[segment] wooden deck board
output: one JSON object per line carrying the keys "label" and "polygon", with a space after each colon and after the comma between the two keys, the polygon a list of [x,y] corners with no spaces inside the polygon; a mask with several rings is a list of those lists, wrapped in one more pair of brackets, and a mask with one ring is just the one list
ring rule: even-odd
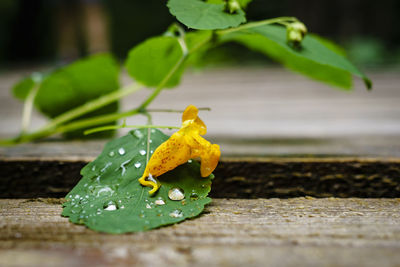
{"label": "wooden deck board", "polygon": [[100,264],[133,263],[149,266],[178,265],[189,266],[240,266],[244,264],[248,266],[397,266],[400,262],[400,199],[349,199],[327,198],[323,199],[303,198],[283,199],[240,200],[216,199],[206,209],[205,213],[195,220],[190,220],[173,226],[136,234],[114,235],[96,233],[84,227],[69,223],[67,218],[61,217],[60,199],[26,199],[16,200],[4,199],[0,200],[0,265],[22,262],[27,259],[31,259],[30,265],[40,265],[46,261],[78,265],[90,263]]}

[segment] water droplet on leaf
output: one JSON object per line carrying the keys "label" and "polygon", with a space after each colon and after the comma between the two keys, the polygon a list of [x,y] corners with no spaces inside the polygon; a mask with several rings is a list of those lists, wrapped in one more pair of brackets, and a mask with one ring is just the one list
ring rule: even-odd
{"label": "water droplet on leaf", "polygon": [[116,152],[113,151],[109,152],[108,156],[109,155],[111,157],[112,157],[116,154],[114,153]]}
{"label": "water droplet on leaf", "polygon": [[146,204],[146,208],[149,209],[151,209],[152,208],[150,204]]}
{"label": "water droplet on leaf", "polygon": [[139,130],[136,130],[133,132],[136,137],[140,139],[143,137],[142,131],[141,133]]}
{"label": "water droplet on leaf", "polygon": [[169,214],[170,217],[177,218],[183,217],[183,212],[181,210],[177,209],[173,211]]}
{"label": "water droplet on leaf", "polygon": [[145,155],[146,153],[146,151],[145,150],[141,150],[138,152],[142,155]]}
{"label": "water droplet on leaf", "polygon": [[137,162],[133,165],[137,168],[140,168],[141,167],[141,163],[139,162]]}
{"label": "water droplet on leaf", "polygon": [[177,201],[184,199],[184,193],[182,189],[178,188],[174,188],[170,189],[168,193],[168,197],[172,200]]}
{"label": "water droplet on leaf", "polygon": [[193,192],[192,194],[191,192],[190,199],[193,200],[191,201],[196,200],[199,198],[197,194]]}
{"label": "water droplet on leaf", "polygon": [[160,199],[155,200],[155,204],[158,205],[165,205],[165,204],[164,200],[160,198]]}
{"label": "water droplet on leaf", "polygon": [[125,149],[123,148],[119,148],[118,152],[120,155],[124,155],[125,153]]}
{"label": "water droplet on leaf", "polygon": [[104,210],[111,211],[117,210],[118,208],[115,202],[111,201],[110,201],[103,206]]}

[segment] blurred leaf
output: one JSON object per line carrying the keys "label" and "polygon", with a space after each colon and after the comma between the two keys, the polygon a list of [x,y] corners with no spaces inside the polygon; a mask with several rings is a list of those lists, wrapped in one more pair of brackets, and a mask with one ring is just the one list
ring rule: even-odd
{"label": "blurred leaf", "polygon": [[[205,31],[200,30],[198,31],[190,32],[185,35],[185,41],[189,51],[191,51],[186,63],[186,65],[194,66],[196,67],[200,67],[205,58],[208,56],[208,52],[210,48],[212,45],[211,41],[212,39],[212,31],[205,30]],[[206,45],[202,45],[200,49],[195,49],[201,44],[205,44]]]}
{"label": "blurred leaf", "polygon": [[[155,87],[159,85],[183,57],[182,49],[176,37],[164,36],[151,38],[133,48],[129,53],[126,65],[128,72],[135,80],[149,87]],[[182,65],[169,80],[165,86],[166,87],[173,87],[179,84],[184,68]]]}
{"label": "blurred leaf", "polygon": [[225,4],[212,4],[198,0],[169,0],[167,5],[172,15],[176,16],[177,20],[185,25],[190,28],[204,30],[223,29],[231,27],[236,27],[242,23],[246,22],[245,14],[241,9],[235,14],[230,14],[224,11],[225,9]]}
{"label": "blurred leaf", "polygon": [[307,34],[310,36],[311,36],[316,39],[329,49],[342,56],[345,57],[347,56],[346,50],[344,48],[330,40],[318,35],[311,33]]}
{"label": "blurred leaf", "polygon": [[16,83],[13,87],[12,90],[14,97],[15,97],[20,100],[25,100],[27,97],[29,93],[33,88],[35,86],[35,82],[33,81],[32,77],[26,77]]}
{"label": "blurred leaf", "polygon": [[328,47],[324,45],[325,43],[316,38],[312,35],[306,35],[301,44],[301,49],[295,49],[288,45],[286,39],[286,30],[284,27],[268,25],[261,26],[226,34],[221,37],[221,41],[236,41],[254,50],[265,54],[280,62],[289,68],[317,80],[347,89],[352,88],[352,74],[360,77],[364,80],[365,84],[368,89],[372,86],[371,81],[360,71],[345,57],[333,49],[332,46]]}
{"label": "blurred leaf", "polygon": [[[384,43],[380,40],[376,38],[361,37],[357,37],[350,41],[347,46],[349,53],[349,57],[353,60],[359,64],[364,65],[368,65],[370,66],[382,64],[385,62],[386,50]],[[393,59],[394,54],[392,50],[390,53]]]}
{"label": "blurred leaf", "polygon": [[[246,8],[249,3],[253,1],[254,0],[237,0],[240,5],[242,8]],[[214,4],[225,4],[225,0],[207,0],[207,3]]]}
{"label": "blurred leaf", "polygon": [[248,4],[249,4],[254,0],[238,0],[239,3],[242,8],[246,8]]}
{"label": "blurred leaf", "polygon": [[102,54],[89,57],[75,62],[56,71],[43,80],[37,95],[35,103],[39,110],[50,117],[55,117],[73,108],[80,106],[88,101],[113,91],[118,90],[119,86],[119,67],[116,61],[108,54]]}
{"label": "blurred leaf", "polygon": [[[158,178],[163,183],[156,195],[150,197],[148,192],[151,188],[141,186],[138,181],[145,169],[147,154],[152,152],[163,142],[169,138],[158,130],[141,129],[132,131],[127,135],[109,142],[99,156],[81,170],[82,179],[65,198],[67,198],[62,215],[69,217],[70,221],[79,224],[84,224],[91,229],[98,231],[110,233],[120,233],[144,231],[170,224],[174,224],[189,218],[199,215],[207,204],[212,200],[206,196],[211,188],[211,178],[201,178],[199,164],[195,161],[182,165]],[[183,190],[185,197],[182,201],[173,201],[168,198],[168,191],[173,188],[179,188]],[[149,150],[147,150],[148,139],[153,141],[149,145]]]}

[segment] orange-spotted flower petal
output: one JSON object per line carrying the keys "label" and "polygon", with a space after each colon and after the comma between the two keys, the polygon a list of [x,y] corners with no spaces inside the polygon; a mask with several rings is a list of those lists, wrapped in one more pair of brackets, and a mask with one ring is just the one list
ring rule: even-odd
{"label": "orange-spotted flower petal", "polygon": [[201,164],[200,171],[202,177],[208,177],[217,166],[220,156],[220,149],[218,145],[212,144],[201,136],[207,133],[207,128],[203,121],[198,116],[198,110],[194,105],[189,105],[182,114],[182,125],[179,131],[175,133],[166,141],[159,146],[154,152],[150,159],[142,176],[139,181],[142,185],[152,187],[148,194],[153,194],[159,189],[160,184],[155,178],[171,170],[193,158],[201,158]]}

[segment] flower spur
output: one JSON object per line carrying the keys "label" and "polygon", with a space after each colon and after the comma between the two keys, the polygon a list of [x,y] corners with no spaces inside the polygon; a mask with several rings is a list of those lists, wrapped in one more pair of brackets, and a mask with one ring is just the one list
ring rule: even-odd
{"label": "flower spur", "polygon": [[198,110],[194,105],[189,105],[182,114],[182,124],[181,128],[155,150],[149,161],[141,178],[139,178],[139,182],[144,186],[148,186],[153,188],[149,191],[150,196],[158,190],[161,185],[155,178],[185,163],[189,160],[195,158],[200,158],[201,160],[200,172],[202,177],[208,177],[217,166],[220,156],[220,148],[217,144],[212,144],[201,136],[206,134],[207,128],[203,121],[198,116]]}

